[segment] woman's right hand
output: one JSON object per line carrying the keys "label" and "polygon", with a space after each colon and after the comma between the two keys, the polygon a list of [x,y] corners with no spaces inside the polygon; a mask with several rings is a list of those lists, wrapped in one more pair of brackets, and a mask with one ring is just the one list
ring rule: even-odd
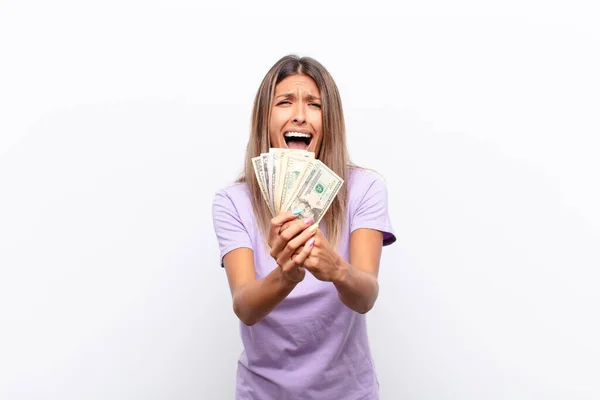
{"label": "woman's right hand", "polygon": [[[310,240],[317,230],[318,225],[313,225],[313,219],[309,218],[303,220],[297,219],[297,215],[291,212],[283,212],[271,219],[268,243],[271,249],[270,254],[275,260],[284,278],[293,283],[297,283],[303,280],[305,275],[305,271],[302,265],[310,253],[314,240]],[[297,249],[304,244],[304,246],[298,254],[294,255]]]}

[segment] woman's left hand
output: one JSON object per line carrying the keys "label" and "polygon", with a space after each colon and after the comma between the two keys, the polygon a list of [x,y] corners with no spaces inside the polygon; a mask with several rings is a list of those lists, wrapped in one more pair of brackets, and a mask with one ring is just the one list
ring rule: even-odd
{"label": "woman's left hand", "polygon": [[304,262],[304,267],[319,280],[324,281],[336,282],[341,280],[347,271],[346,264],[341,256],[335,252],[321,231],[317,230],[312,239],[314,239],[314,244],[307,259]]}

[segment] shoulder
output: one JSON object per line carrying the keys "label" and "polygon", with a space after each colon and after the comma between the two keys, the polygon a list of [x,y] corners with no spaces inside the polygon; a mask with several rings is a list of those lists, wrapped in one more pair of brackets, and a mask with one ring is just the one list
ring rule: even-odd
{"label": "shoulder", "polygon": [[386,183],[382,175],[373,170],[357,167],[353,167],[349,169],[348,178],[348,190],[349,200],[360,200],[366,193],[375,188],[379,191],[386,191]]}
{"label": "shoulder", "polygon": [[212,207],[213,225],[220,248],[221,262],[225,255],[231,251],[241,247],[254,248],[254,224],[251,201],[250,200],[248,186],[244,183],[235,183],[216,191],[213,201]]}
{"label": "shoulder", "polygon": [[212,205],[213,219],[224,223],[233,219],[237,220],[246,224],[252,221],[244,221],[253,216],[252,209],[252,204],[247,184],[242,182],[231,184],[217,191],[214,196]]}
{"label": "shoulder", "polygon": [[236,182],[217,190],[214,196],[213,202],[213,206],[218,205],[225,203],[238,204],[242,204],[249,203],[250,199],[249,190],[247,184],[243,182]]}
{"label": "shoulder", "polygon": [[249,196],[249,190],[247,184],[244,182],[236,182],[217,190],[215,196],[225,196],[233,198],[241,197],[245,196]]}
{"label": "shoulder", "polygon": [[393,243],[396,240],[389,215],[388,208],[388,196],[387,187],[383,177],[375,171],[362,168],[352,168],[349,173],[348,198],[348,210],[351,232],[360,228],[366,228],[375,229],[383,232],[383,246]]}
{"label": "shoulder", "polygon": [[212,205],[213,222],[216,229],[222,229],[229,231],[233,229],[242,229],[248,231],[253,230],[254,224],[254,220],[251,200],[249,194],[249,189],[245,183],[236,183],[218,190],[215,194]]}
{"label": "shoulder", "polygon": [[383,176],[374,170],[366,168],[358,167],[351,167],[348,174],[349,176],[349,180],[358,182],[362,182],[367,181],[372,182],[377,180],[384,181]]}

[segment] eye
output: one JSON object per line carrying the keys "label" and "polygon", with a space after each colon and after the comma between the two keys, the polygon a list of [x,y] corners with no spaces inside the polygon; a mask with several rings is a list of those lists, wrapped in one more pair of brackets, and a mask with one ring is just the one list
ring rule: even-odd
{"label": "eye", "polygon": [[320,109],[321,108],[321,104],[317,103],[310,103],[309,105]]}
{"label": "eye", "polygon": [[285,104],[291,104],[291,102],[287,100],[283,100],[275,104],[277,105],[277,106]]}

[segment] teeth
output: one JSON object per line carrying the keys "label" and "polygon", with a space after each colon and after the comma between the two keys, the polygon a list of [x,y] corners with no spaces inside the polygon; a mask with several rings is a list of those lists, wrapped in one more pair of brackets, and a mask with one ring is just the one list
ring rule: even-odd
{"label": "teeth", "polygon": [[283,135],[286,137],[296,137],[305,138],[309,138],[312,136],[309,134],[297,132],[288,132]]}

